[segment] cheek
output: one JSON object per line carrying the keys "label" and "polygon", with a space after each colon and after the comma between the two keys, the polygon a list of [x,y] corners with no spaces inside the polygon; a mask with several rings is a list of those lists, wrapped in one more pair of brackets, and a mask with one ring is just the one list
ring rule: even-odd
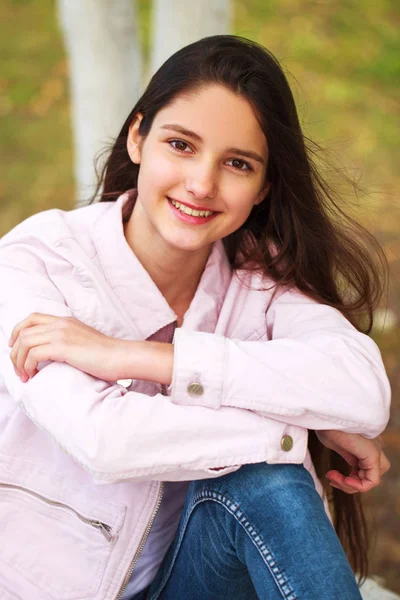
{"label": "cheek", "polygon": [[240,188],[238,189],[236,188],[234,196],[232,193],[229,197],[229,202],[228,206],[229,210],[234,217],[235,221],[239,221],[243,223],[249,215],[254,205],[256,198],[256,194],[254,193],[249,194],[248,189],[242,189],[242,193],[240,193]]}
{"label": "cheek", "polygon": [[146,190],[148,194],[152,190],[169,188],[176,183],[179,178],[180,173],[177,165],[176,165],[164,155],[148,153],[143,159],[139,171],[138,184],[142,191]]}

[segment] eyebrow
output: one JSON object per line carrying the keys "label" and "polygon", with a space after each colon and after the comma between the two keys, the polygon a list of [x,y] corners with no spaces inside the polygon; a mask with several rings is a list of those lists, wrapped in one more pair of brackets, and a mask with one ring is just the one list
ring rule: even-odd
{"label": "eyebrow", "polygon": [[[176,132],[191,138],[201,143],[204,141],[198,134],[179,125],[175,124],[167,124],[162,126],[161,125],[161,129],[166,129],[176,131]],[[230,148],[226,150],[228,152],[249,158],[255,160],[265,166],[265,160],[257,153],[253,151],[238,149],[240,148]]]}

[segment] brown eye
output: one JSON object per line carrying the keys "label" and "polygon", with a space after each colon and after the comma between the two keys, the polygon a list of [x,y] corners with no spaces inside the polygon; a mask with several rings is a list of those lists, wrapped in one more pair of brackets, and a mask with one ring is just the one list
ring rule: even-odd
{"label": "brown eye", "polygon": [[245,171],[249,171],[253,170],[251,166],[246,162],[244,160],[238,159],[231,159],[227,162],[230,162],[233,167],[237,170],[247,172]]}
{"label": "brown eye", "polygon": [[189,148],[188,144],[185,142],[181,140],[172,140],[168,142],[173,148],[181,152],[186,152],[186,148]]}

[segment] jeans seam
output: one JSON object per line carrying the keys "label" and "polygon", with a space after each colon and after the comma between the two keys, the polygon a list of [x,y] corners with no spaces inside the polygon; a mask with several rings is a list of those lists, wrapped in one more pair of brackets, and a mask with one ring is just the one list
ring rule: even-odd
{"label": "jeans seam", "polygon": [[232,500],[227,494],[210,489],[203,489],[196,493],[190,503],[186,512],[186,517],[180,532],[179,542],[169,568],[156,593],[150,596],[148,600],[156,600],[159,596],[166,584],[170,575],[180,548],[190,517],[195,507],[199,504],[206,501],[213,501],[222,505],[237,521],[241,525],[257,548],[280,592],[285,600],[298,600],[297,596],[287,580],[285,575],[280,568],[270,549],[264,541],[261,535],[251,524],[246,514],[235,501]]}
{"label": "jeans seam", "polygon": [[287,580],[286,576],[280,568],[271,550],[264,541],[262,535],[254,528],[246,514],[240,507],[238,503],[233,500],[225,493],[209,489],[203,489],[196,494],[195,499],[199,497],[205,500],[209,499],[217,502],[223,505],[236,519],[249,536],[253,543],[257,548],[260,554],[267,566],[280,592],[285,600],[297,600],[297,596]]}

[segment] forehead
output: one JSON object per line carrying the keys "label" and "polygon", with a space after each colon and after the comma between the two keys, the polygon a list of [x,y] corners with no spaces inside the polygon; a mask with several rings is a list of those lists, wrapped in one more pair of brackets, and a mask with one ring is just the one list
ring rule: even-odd
{"label": "forehead", "polygon": [[267,142],[251,105],[245,98],[222,86],[212,85],[193,92],[178,96],[173,102],[158,112],[153,123],[154,131],[166,124],[178,124],[200,135],[204,142],[213,144],[217,146],[238,147],[245,146],[252,150],[257,151],[266,155],[267,149]]}

